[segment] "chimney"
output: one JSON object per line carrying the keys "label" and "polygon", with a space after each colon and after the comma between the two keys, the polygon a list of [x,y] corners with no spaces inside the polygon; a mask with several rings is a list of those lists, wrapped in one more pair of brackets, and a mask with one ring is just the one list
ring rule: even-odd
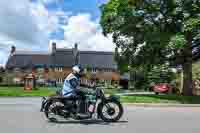
{"label": "chimney", "polygon": [[73,49],[74,62],[75,66],[77,64],[79,64],[79,57],[78,44],[76,42]]}
{"label": "chimney", "polygon": [[11,56],[15,53],[16,49],[16,47],[15,46],[11,46],[10,56],[11,54]]}
{"label": "chimney", "polygon": [[54,41],[52,44],[52,54],[55,54],[56,52],[56,43]]}
{"label": "chimney", "polygon": [[78,49],[78,44],[76,42],[74,47],[77,51]]}

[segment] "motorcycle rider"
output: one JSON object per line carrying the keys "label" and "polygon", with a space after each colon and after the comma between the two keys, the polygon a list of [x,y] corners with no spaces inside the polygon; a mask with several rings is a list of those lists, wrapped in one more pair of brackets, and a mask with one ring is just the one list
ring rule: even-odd
{"label": "motorcycle rider", "polygon": [[75,96],[79,93],[80,93],[80,89],[78,87],[80,84],[80,78],[84,75],[83,73],[83,69],[80,65],[76,65],[72,67],[72,73],[69,74],[66,78],[64,82],[62,90],[62,94],[64,97]]}
{"label": "motorcycle rider", "polygon": [[72,67],[72,73],[69,74],[66,78],[63,85],[62,92],[62,96],[65,97],[74,99],[72,100],[66,100],[65,103],[65,107],[71,111],[73,112],[71,113],[76,113],[76,107],[77,109],[76,101],[77,99],[81,100],[81,102],[82,104],[85,100],[85,96],[83,91],[82,91],[78,88],[80,84],[80,78],[84,76],[83,68],[79,65],[76,65]]}

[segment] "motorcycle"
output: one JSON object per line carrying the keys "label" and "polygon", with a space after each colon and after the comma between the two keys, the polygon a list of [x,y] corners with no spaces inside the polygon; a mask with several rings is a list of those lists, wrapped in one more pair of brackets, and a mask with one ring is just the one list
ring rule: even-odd
{"label": "motorcycle", "polygon": [[42,100],[41,111],[45,113],[46,118],[50,120],[51,121],[57,121],[57,120],[56,116],[63,117],[61,118],[67,119],[71,118],[75,120],[78,120],[91,119],[95,116],[97,116],[97,119],[100,119],[106,122],[116,122],[122,117],[124,110],[122,105],[120,102],[119,97],[118,97],[114,95],[109,96],[105,96],[104,90],[101,88],[97,88],[95,87],[93,91],[87,91],[84,95],[84,100],[78,96],[76,97],[70,97],[56,96],[52,96],[47,98],[43,97]]}

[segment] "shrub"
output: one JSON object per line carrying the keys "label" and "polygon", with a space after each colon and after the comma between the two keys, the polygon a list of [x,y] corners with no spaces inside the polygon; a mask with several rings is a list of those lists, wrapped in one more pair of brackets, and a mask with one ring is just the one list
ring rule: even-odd
{"label": "shrub", "polygon": [[139,77],[141,78],[138,78],[136,77],[134,82],[133,83],[134,89],[137,90],[150,90],[150,89],[152,85],[152,84],[165,83],[170,83],[176,78],[176,74],[173,73],[167,65],[162,65],[158,66],[154,66],[151,70],[146,70],[144,69],[142,73],[140,71],[140,75],[141,73],[143,75]]}

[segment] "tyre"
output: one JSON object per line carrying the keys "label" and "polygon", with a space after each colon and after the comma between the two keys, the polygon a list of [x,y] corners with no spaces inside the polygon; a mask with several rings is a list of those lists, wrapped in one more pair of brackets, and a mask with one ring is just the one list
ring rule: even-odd
{"label": "tyre", "polygon": [[48,102],[44,108],[44,113],[47,119],[49,119],[49,112],[50,114],[49,110],[51,103],[52,102]]}
{"label": "tyre", "polygon": [[116,122],[122,117],[123,113],[124,112],[123,107],[120,102],[116,101],[112,101],[111,100],[107,101],[105,103],[101,103],[98,108],[98,114],[101,119],[106,122]]}
{"label": "tyre", "polygon": [[55,104],[59,101],[54,100],[56,101],[49,101],[46,105],[44,109],[44,113],[47,119],[52,122],[56,122],[57,120],[56,115],[59,115],[58,108],[57,110],[58,106]]}

